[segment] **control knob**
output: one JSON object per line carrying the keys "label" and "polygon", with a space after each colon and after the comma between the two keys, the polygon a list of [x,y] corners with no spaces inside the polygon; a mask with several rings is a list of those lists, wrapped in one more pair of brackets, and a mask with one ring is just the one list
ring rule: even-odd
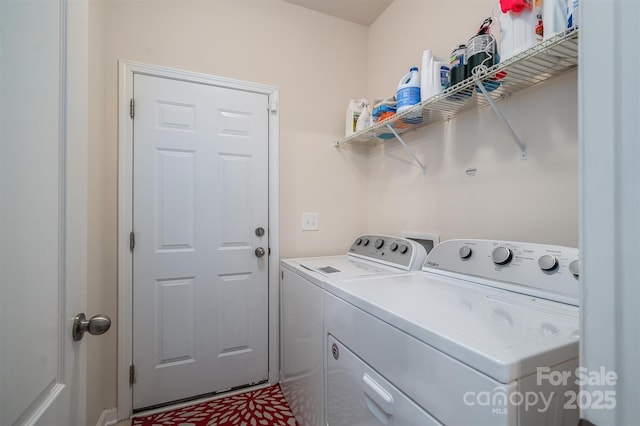
{"label": "control knob", "polygon": [[363,241],[362,238],[358,238],[356,241],[356,245],[361,245]]}
{"label": "control knob", "polygon": [[362,242],[363,247],[364,246],[367,246],[369,244],[369,240],[368,238],[364,238]]}
{"label": "control knob", "polygon": [[579,260],[575,260],[570,263],[569,268],[570,272],[577,278],[579,278],[580,272],[580,262]]}
{"label": "control knob", "polygon": [[390,245],[390,249],[393,253],[394,252],[398,249],[398,244],[394,242]]}
{"label": "control knob", "polygon": [[375,242],[375,248],[378,249],[382,248],[384,244],[384,240],[382,239],[377,239]]}
{"label": "control knob", "polygon": [[550,255],[542,255],[538,260],[538,264],[541,270],[546,271],[551,271],[555,270],[558,266],[558,262],[556,258]]}
{"label": "control knob", "polygon": [[461,259],[466,259],[470,258],[472,254],[472,250],[470,247],[466,246],[462,246],[459,250],[459,255]]}
{"label": "control knob", "polygon": [[407,253],[408,249],[408,247],[404,244],[400,246],[399,250],[401,254],[403,254]]}
{"label": "control knob", "polygon": [[493,250],[492,254],[492,258],[493,262],[497,265],[505,265],[509,263],[512,259],[513,255],[511,249],[501,246]]}

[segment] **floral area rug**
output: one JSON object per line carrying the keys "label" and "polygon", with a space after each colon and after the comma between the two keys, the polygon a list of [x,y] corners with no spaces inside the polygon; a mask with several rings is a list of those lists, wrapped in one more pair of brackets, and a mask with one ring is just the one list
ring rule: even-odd
{"label": "floral area rug", "polygon": [[269,387],[220,399],[157,414],[132,419],[132,426],[251,426],[298,426],[278,384]]}

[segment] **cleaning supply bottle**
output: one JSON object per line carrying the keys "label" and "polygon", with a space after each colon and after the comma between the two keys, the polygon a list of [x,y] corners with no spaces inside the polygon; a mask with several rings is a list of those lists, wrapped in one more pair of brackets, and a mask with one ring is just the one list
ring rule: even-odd
{"label": "cleaning supply bottle", "polygon": [[356,132],[357,121],[362,111],[360,103],[352,99],[349,103],[346,113],[345,133],[345,137],[349,137]]}
{"label": "cleaning supply bottle", "polygon": [[544,28],[544,32],[543,36],[545,40],[563,31],[567,28],[567,6],[565,0],[544,0],[542,4],[542,17]]}
{"label": "cleaning supply bottle", "polygon": [[567,0],[567,28],[571,28],[576,27],[579,23],[579,0]]}
{"label": "cleaning supply bottle", "polygon": [[397,95],[397,112],[400,113],[418,103],[421,101],[420,90],[420,75],[418,71],[418,67],[412,67],[408,74],[404,75],[398,84]]}
{"label": "cleaning supply bottle", "polygon": [[[411,67],[409,73],[402,77],[398,84],[397,97],[397,113],[399,114],[417,104],[421,102],[420,87],[420,75],[417,67]],[[403,122],[413,124],[420,123],[422,120],[422,110],[405,115],[402,119]]]}
{"label": "cleaning supply bottle", "polygon": [[421,100],[423,101],[440,93],[449,86],[450,80],[449,72],[450,72],[449,62],[444,59],[433,56],[432,52],[428,49],[423,52],[422,63],[422,70],[420,80],[420,85]]}
{"label": "cleaning supply bottle", "polygon": [[356,132],[364,129],[372,125],[372,120],[371,115],[369,111],[368,101],[365,99],[361,99],[360,104],[362,107],[362,111],[359,116],[357,120],[356,128]]}

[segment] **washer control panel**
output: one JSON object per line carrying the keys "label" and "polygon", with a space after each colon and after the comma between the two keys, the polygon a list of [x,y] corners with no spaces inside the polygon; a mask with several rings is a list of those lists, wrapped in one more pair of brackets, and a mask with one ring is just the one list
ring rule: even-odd
{"label": "washer control panel", "polygon": [[405,238],[372,234],[374,235],[363,235],[355,239],[348,252],[349,255],[385,264],[407,270],[420,270],[426,257],[426,250],[422,245],[416,242]]}
{"label": "washer control panel", "polygon": [[577,248],[518,242],[485,240],[448,240],[435,247],[429,254],[423,267],[423,271],[439,273],[447,272],[481,284],[504,288],[512,291],[572,304],[577,306],[579,301],[579,283],[580,267]]}

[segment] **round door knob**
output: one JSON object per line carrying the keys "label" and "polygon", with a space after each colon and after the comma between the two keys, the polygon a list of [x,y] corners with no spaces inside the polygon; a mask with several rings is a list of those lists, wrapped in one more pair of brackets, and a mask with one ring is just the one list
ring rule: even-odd
{"label": "round door knob", "polygon": [[380,249],[384,244],[384,240],[380,239],[377,239],[375,242],[375,247],[376,249]]}
{"label": "round door knob", "polygon": [[550,255],[542,255],[538,260],[539,267],[544,271],[551,271],[556,269],[558,265],[558,262],[556,258]]}
{"label": "round door knob", "polygon": [[111,319],[105,315],[94,315],[91,319],[87,320],[84,313],[79,313],[74,319],[72,330],[72,336],[74,341],[78,341],[81,340],[86,332],[92,335],[101,335],[108,331],[111,325]]}
{"label": "round door knob", "polygon": [[257,258],[263,257],[266,253],[265,249],[261,247],[259,247],[255,249],[255,254]]}
{"label": "round door knob", "polygon": [[570,263],[569,268],[570,272],[577,278],[579,278],[580,272],[580,262],[579,260],[575,260]]}
{"label": "round door knob", "polygon": [[470,258],[472,254],[472,250],[470,247],[466,246],[462,246],[459,250],[459,255],[461,259],[466,259]]}
{"label": "round door knob", "polygon": [[505,247],[498,247],[492,252],[492,256],[493,262],[497,265],[505,265],[509,263],[512,259],[512,251]]}
{"label": "round door knob", "polygon": [[390,246],[390,250],[393,252],[395,252],[398,248],[398,244],[396,243],[392,243]]}

